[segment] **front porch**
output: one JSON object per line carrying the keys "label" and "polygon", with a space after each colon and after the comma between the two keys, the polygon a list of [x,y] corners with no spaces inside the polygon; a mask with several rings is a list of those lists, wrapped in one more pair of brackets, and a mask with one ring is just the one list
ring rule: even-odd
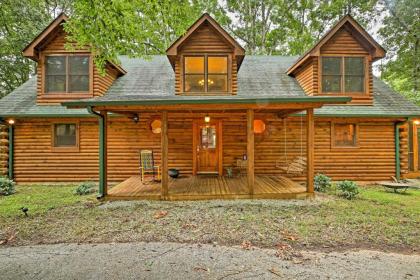
{"label": "front porch", "polygon": [[249,192],[247,177],[243,176],[231,178],[224,176],[217,176],[200,175],[196,176],[186,176],[175,179],[170,178],[168,184],[168,194],[165,198],[161,196],[161,186],[160,182],[147,182],[143,183],[140,176],[133,176],[121,183],[116,185],[108,191],[107,199],[151,199],[158,200],[162,199],[173,200],[195,200],[218,199],[245,199],[254,198],[277,199],[284,199],[305,198],[310,196],[305,187],[284,176],[269,176],[259,175],[255,176],[253,196]]}

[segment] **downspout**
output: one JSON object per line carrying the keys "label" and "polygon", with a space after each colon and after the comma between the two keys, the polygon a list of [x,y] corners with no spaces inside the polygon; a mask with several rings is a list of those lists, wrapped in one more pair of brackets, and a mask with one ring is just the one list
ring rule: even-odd
{"label": "downspout", "polygon": [[104,117],[104,116],[97,112],[93,110],[91,106],[88,106],[87,109],[89,113],[95,115],[99,117],[99,187],[98,192],[97,199],[102,199],[105,195],[105,166],[104,162],[105,158],[104,146],[105,140]]}
{"label": "downspout", "polygon": [[400,157],[400,134],[399,130],[400,126],[401,125],[406,123],[406,121],[395,122],[395,171],[396,179],[399,180],[400,180],[401,176]]}
{"label": "downspout", "polygon": [[8,128],[9,146],[8,165],[8,175],[9,179],[13,180],[14,178],[14,126],[11,124],[9,124]]}

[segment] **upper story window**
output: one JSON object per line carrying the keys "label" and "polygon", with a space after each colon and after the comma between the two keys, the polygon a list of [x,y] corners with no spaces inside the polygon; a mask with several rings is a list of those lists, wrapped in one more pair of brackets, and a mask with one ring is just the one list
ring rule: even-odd
{"label": "upper story window", "polygon": [[88,55],[54,55],[54,56],[45,56],[45,93],[82,93],[89,92],[89,84],[90,60]]}
{"label": "upper story window", "polygon": [[322,93],[365,93],[365,57],[322,57],[322,66],[321,70],[322,78]]}
{"label": "upper story window", "polygon": [[197,56],[184,56],[184,91],[194,93],[226,93],[228,90],[228,56],[204,55]]}

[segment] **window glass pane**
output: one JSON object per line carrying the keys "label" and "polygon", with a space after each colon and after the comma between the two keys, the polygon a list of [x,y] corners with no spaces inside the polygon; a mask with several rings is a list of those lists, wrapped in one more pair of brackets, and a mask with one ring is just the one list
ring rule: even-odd
{"label": "window glass pane", "polygon": [[335,146],[356,146],[356,128],[355,124],[334,124],[334,136]]}
{"label": "window glass pane", "polygon": [[66,60],[64,56],[47,56],[46,59],[46,74],[49,75],[65,75],[66,73]]}
{"label": "window glass pane", "polygon": [[324,92],[328,92],[332,93],[337,92],[341,92],[341,76],[323,76],[322,79],[322,91]]}
{"label": "window glass pane", "polygon": [[76,124],[55,124],[54,131],[54,146],[58,147],[75,146],[77,145],[76,136]]}
{"label": "window glass pane", "polygon": [[211,92],[226,92],[227,90],[227,75],[208,75],[208,91]]}
{"label": "window glass pane", "polygon": [[208,126],[201,128],[201,144],[202,148],[206,149],[207,148],[213,149],[216,148],[216,130],[215,126]]}
{"label": "window glass pane", "polygon": [[84,92],[89,91],[89,75],[70,75],[69,78],[69,92]]}
{"label": "window glass pane", "polygon": [[45,91],[48,92],[65,92],[66,90],[65,86],[66,82],[66,76],[64,75],[47,75],[46,78],[45,87]]}
{"label": "window glass pane", "polygon": [[196,73],[203,74],[204,72],[204,57],[185,57],[185,73]]}
{"label": "window glass pane", "polygon": [[341,65],[342,59],[339,57],[323,57],[322,60],[322,74],[325,75],[340,75],[341,73]]}
{"label": "window glass pane", "polygon": [[88,75],[89,73],[89,57],[87,56],[69,56],[69,74],[72,75]]}
{"label": "window glass pane", "polygon": [[363,92],[364,90],[364,76],[346,76],[345,79],[345,91],[348,92]]}
{"label": "window glass pane", "polygon": [[204,75],[185,75],[185,82],[184,89],[185,87],[185,92],[203,92],[204,90]]}
{"label": "window glass pane", "polygon": [[346,57],[345,60],[345,75],[360,75],[360,76],[364,75],[364,59],[361,57]]}
{"label": "window glass pane", "polygon": [[208,57],[208,73],[209,73],[222,74],[220,73],[226,74],[227,72],[227,57]]}

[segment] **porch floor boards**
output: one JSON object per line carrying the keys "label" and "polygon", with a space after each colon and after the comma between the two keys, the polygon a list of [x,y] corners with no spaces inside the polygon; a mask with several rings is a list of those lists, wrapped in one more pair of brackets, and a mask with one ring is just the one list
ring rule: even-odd
{"label": "porch floor boards", "polygon": [[[245,176],[232,178],[204,175],[196,176],[182,177],[175,179],[170,179],[168,188],[169,190],[168,200],[189,200],[212,199],[260,198],[303,198],[310,196],[306,191],[305,187],[285,177],[279,176],[255,176],[254,191],[253,197],[248,194],[247,177]],[[108,192],[107,199],[147,199],[154,200],[161,199],[161,187],[160,182],[147,182],[143,183],[140,176],[133,176],[111,188]]]}

